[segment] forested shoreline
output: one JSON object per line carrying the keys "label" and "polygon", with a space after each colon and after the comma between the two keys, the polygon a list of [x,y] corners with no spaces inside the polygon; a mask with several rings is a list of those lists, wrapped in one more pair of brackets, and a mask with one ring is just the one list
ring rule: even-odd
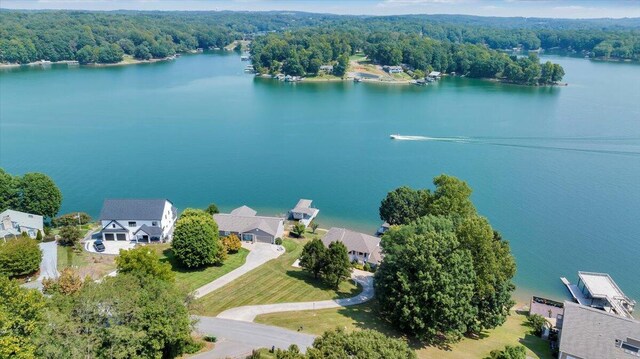
{"label": "forested shoreline", "polygon": [[[362,48],[376,61],[394,63],[399,51],[407,52],[407,46],[434,47],[434,54],[447,52],[449,58],[460,51],[484,54],[485,49],[559,49],[592,57],[640,61],[640,19],[606,19],[586,20],[506,18],[442,15],[370,16],[353,16],[288,12],[160,12],[116,11],[110,12],[1,10],[0,15],[0,63],[24,64],[36,61],[77,61],[83,64],[94,63],[116,63],[122,61],[124,54],[139,60],[157,59],[201,48],[220,48],[239,39],[257,39],[274,32],[286,40],[284,33],[291,31],[297,33],[313,32],[317,35],[328,29],[341,37],[351,34],[346,40],[353,49]],[[403,54],[401,60],[416,68],[425,68],[423,58],[405,59],[416,54]],[[431,62],[432,68],[444,69],[443,61],[436,59]],[[333,54],[322,54],[323,60],[337,61],[339,56]],[[385,54],[386,48],[392,41],[402,46],[391,46]],[[377,46],[364,47],[364,41]],[[500,57],[489,51],[489,57]],[[504,58],[495,61],[508,63]],[[468,68],[473,73],[479,71]]]}

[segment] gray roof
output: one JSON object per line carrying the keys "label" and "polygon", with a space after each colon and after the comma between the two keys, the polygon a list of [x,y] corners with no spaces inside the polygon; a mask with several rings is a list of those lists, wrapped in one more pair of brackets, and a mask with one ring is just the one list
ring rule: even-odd
{"label": "gray roof", "polygon": [[162,230],[160,227],[152,226],[148,226],[145,224],[140,227],[134,234],[136,234],[139,232],[143,232],[153,237],[158,236],[158,237],[162,236]]}
{"label": "gray roof", "polygon": [[16,230],[12,228],[4,230],[0,230],[0,238],[11,237],[15,236],[19,236],[21,233]]}
{"label": "gray roof", "polygon": [[217,224],[220,231],[243,233],[258,229],[273,236],[277,236],[280,225],[284,220],[283,218],[262,216],[255,216],[256,212],[248,207],[243,206],[227,214],[222,213],[214,214],[213,217]]}
{"label": "gray roof", "polygon": [[162,220],[164,208],[166,202],[172,203],[165,199],[105,199],[100,216],[100,220],[158,220]]}
{"label": "gray roof", "polygon": [[243,216],[255,216],[258,212],[249,207],[245,205],[242,206],[237,208],[231,211],[230,214],[234,215]]}
{"label": "gray roof", "polygon": [[315,208],[311,208],[312,200],[304,199],[300,199],[296,205],[291,211],[291,212],[296,213],[302,213],[307,214],[311,216],[318,212],[318,209]]}
{"label": "gray roof", "polygon": [[[27,213],[9,209],[8,209],[0,213],[0,222],[6,217],[8,216],[12,222],[16,222],[21,227],[25,227],[43,230],[43,216],[40,215]],[[9,230],[9,228],[5,228],[5,230]]]}
{"label": "gray roof", "polygon": [[584,359],[606,358],[613,359],[622,359],[632,357],[623,349],[624,343],[640,341],[640,321],[605,312],[601,310],[566,301],[564,305],[564,313],[559,347],[560,352]]}
{"label": "gray roof", "polygon": [[343,243],[349,251],[353,251],[367,253],[371,254],[371,262],[376,264],[381,261],[380,245],[380,238],[362,233],[342,228],[332,227],[325,235],[322,239],[323,244],[327,246],[332,242],[338,241]]}

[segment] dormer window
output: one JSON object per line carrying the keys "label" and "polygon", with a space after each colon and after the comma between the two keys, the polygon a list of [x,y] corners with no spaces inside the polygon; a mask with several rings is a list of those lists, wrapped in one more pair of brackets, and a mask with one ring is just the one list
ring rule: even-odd
{"label": "dormer window", "polygon": [[152,226],[156,226],[157,227],[158,226],[158,222],[156,221],[152,221]]}
{"label": "dormer window", "polygon": [[129,221],[128,224],[129,227],[136,227],[137,223],[134,221]]}

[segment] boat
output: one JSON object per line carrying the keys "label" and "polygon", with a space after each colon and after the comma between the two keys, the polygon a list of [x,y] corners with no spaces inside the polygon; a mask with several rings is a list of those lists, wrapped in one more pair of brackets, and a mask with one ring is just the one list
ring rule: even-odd
{"label": "boat", "polygon": [[358,77],[354,77],[354,82],[362,82],[362,78]]}
{"label": "boat", "polygon": [[402,136],[398,134],[391,134],[390,137],[390,139],[400,139]]}

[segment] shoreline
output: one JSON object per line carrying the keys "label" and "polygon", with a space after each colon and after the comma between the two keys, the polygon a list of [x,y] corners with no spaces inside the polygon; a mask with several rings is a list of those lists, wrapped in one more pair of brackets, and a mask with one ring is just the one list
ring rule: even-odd
{"label": "shoreline", "polygon": [[122,61],[115,63],[95,63],[81,64],[77,61],[73,60],[49,61],[39,61],[22,64],[16,63],[0,63],[0,69],[10,69],[28,67],[49,67],[52,65],[61,65],[89,67],[99,68],[102,67],[109,67],[133,65],[153,63],[174,60],[179,56],[173,55],[163,58],[155,58],[147,60],[140,60],[129,57],[125,57]]}

